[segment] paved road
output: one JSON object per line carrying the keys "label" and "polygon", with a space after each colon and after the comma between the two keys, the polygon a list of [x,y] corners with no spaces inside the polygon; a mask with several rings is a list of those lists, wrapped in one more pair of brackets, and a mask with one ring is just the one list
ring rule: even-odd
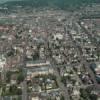
{"label": "paved road", "polygon": [[25,81],[21,83],[22,89],[22,100],[27,100],[27,86],[26,81]]}
{"label": "paved road", "polygon": [[61,81],[61,77],[58,71],[57,70],[57,66],[56,68],[57,64],[55,67],[55,64],[53,60],[52,59],[52,63],[51,67],[54,69],[55,73],[54,73],[57,78],[57,82],[61,91],[62,91],[63,97],[64,95],[65,100],[70,100],[70,97],[69,96],[67,87],[65,86],[64,85]]}
{"label": "paved road", "polygon": [[[93,45],[97,47],[97,51],[98,49],[100,52],[99,46],[100,48],[100,44],[96,43],[98,42],[94,39],[96,38],[92,36],[92,34],[87,31],[83,26],[79,24],[80,26],[88,36],[91,41]],[[88,67],[89,65],[86,61],[85,59],[84,62],[87,66],[87,69],[90,74],[91,74],[92,78],[94,81],[95,87],[100,89],[100,86],[97,82],[94,74],[90,68]],[[96,41],[97,42],[93,42],[95,41]]]}
{"label": "paved road", "polygon": [[72,41],[75,48],[76,48],[76,52],[77,50],[78,52],[80,56],[79,56],[81,60],[81,64],[84,65],[85,68],[90,75],[93,81],[95,86],[100,89],[100,84],[99,86],[96,80],[95,76],[93,72],[90,68],[88,63],[84,57],[82,55],[82,47],[80,45],[76,45],[78,44],[73,38],[69,30],[68,32],[67,32],[66,27],[65,25],[65,29],[67,33],[68,33]]}

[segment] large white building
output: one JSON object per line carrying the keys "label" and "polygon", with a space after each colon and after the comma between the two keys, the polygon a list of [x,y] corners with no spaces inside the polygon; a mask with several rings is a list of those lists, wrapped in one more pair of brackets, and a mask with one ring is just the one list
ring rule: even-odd
{"label": "large white building", "polygon": [[29,80],[34,77],[40,75],[44,75],[53,74],[54,72],[54,70],[53,69],[48,67],[49,66],[43,66],[45,67],[31,69],[27,69],[27,80]]}
{"label": "large white building", "polygon": [[6,63],[6,57],[5,59],[4,55],[0,55],[0,72],[2,72],[4,67]]}

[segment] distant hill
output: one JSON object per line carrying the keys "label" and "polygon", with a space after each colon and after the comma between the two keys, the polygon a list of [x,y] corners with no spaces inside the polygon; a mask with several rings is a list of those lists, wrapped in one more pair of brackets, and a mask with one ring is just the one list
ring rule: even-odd
{"label": "distant hill", "polygon": [[38,7],[56,7],[64,10],[68,9],[72,9],[73,10],[78,9],[83,6],[87,5],[91,5],[93,3],[100,3],[100,0],[24,0],[20,1],[10,1],[0,5],[2,6],[6,5],[7,7],[11,8],[18,5],[21,6],[25,7],[28,6],[37,8]]}
{"label": "distant hill", "polygon": [[0,0],[0,4],[3,3],[10,1],[21,1],[19,0]]}

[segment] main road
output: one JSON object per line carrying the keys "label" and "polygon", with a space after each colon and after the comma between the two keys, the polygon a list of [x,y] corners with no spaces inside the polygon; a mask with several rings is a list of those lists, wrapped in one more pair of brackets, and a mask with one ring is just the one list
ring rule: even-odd
{"label": "main road", "polygon": [[69,29],[68,31],[65,25],[65,29],[64,27],[66,33],[68,33],[68,34],[71,39],[74,46],[76,50],[79,54],[80,60],[81,60],[81,64],[84,65],[84,66],[86,70],[90,75],[94,83],[95,87],[100,89],[100,84],[99,86],[96,80],[95,76],[93,72],[90,68],[88,63],[84,57],[82,55],[83,51],[82,53],[82,49],[81,45],[77,45],[79,44],[74,40],[72,35],[71,34]]}

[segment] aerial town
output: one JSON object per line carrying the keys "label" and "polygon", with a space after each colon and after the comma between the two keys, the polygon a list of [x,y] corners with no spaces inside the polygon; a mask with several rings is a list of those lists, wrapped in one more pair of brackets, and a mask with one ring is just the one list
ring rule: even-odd
{"label": "aerial town", "polygon": [[37,9],[21,9],[21,6],[16,6],[16,10],[10,13],[3,13],[1,10],[8,8],[3,7],[0,8],[0,100],[100,100],[100,5],[95,5],[91,7],[86,7],[84,11],[80,12],[80,11],[73,12],[54,9],[48,9],[46,8],[41,10]]}

